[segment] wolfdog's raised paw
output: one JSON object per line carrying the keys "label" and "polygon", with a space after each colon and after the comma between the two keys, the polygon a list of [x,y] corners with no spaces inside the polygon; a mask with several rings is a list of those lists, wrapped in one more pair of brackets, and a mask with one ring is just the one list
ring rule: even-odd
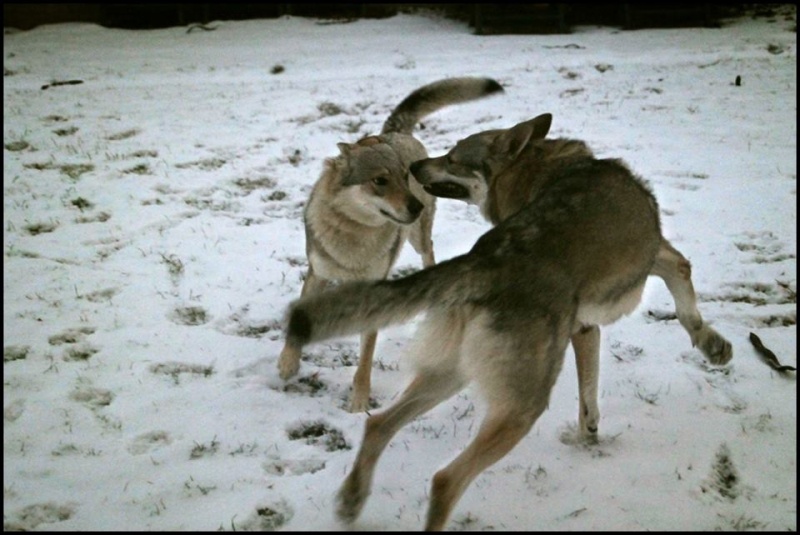
{"label": "wolfdog's raised paw", "polygon": [[719,365],[727,364],[732,359],[732,347],[731,343],[710,327],[705,326],[704,331],[699,338],[698,347],[712,364]]}

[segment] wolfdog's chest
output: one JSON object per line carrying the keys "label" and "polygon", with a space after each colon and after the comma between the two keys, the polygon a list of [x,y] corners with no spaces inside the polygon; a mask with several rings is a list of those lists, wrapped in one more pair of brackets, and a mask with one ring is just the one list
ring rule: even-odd
{"label": "wolfdog's chest", "polygon": [[351,280],[381,279],[385,277],[397,258],[408,233],[408,228],[388,224],[378,228],[348,225],[341,226],[331,225],[316,225],[310,222],[307,226],[307,252],[310,263],[317,275],[325,279],[342,281]]}

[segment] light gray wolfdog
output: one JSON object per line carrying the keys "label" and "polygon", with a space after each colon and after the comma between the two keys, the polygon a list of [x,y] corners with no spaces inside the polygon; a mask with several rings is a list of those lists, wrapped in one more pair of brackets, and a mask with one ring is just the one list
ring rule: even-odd
{"label": "light gray wolfdog", "polygon": [[[353,144],[339,143],[340,155],[325,162],[322,174],[313,189],[305,210],[306,249],[309,266],[301,293],[303,297],[321,291],[331,281],[383,280],[395,262],[407,238],[422,258],[425,267],[435,264],[431,235],[436,199],[425,193],[417,182],[409,179],[409,165],[413,162],[428,157],[425,148],[412,134],[413,127],[423,118],[446,106],[467,102],[504,91],[498,82],[489,78],[460,77],[441,80],[419,88],[406,97],[394,110],[384,124],[380,135],[366,137]],[[368,409],[372,363],[378,331],[370,330],[362,333],[360,359],[354,378],[350,410],[356,412]],[[281,379],[287,379],[298,373],[301,355],[299,346],[286,345],[281,353],[278,364]]]}
{"label": "light gray wolfdog", "polygon": [[696,307],[689,262],[661,236],[658,205],[651,191],[618,159],[596,159],[583,141],[545,138],[553,118],[547,113],[508,129],[482,132],[463,139],[444,156],[413,163],[411,171],[430,194],[474,201],[496,226],[482,236],[468,253],[394,281],[350,283],[290,305],[286,343],[295,348],[323,339],[381,328],[427,311],[415,350],[417,374],[396,403],[367,419],[363,441],[353,467],[339,491],[337,515],[351,523],[364,507],[379,456],[399,428],[462,389],[470,380],[476,380],[488,402],[487,414],[474,440],[451,463],[433,476],[426,530],[442,530],[458,499],[476,476],[508,453],[527,433],[548,405],[550,392],[561,369],[566,348],[571,341],[577,357],[580,397],[579,417],[581,433],[596,437],[599,415],[597,401],[599,325],[610,324],[637,307],[648,275],[661,276],[674,297],[679,321],[712,364],[725,364],[732,356],[731,344],[704,322]]}

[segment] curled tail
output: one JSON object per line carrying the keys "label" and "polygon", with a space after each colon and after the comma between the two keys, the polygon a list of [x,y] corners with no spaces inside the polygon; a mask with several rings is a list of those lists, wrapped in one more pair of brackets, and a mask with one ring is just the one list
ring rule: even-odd
{"label": "curled tail", "polygon": [[411,134],[415,125],[423,118],[446,106],[467,102],[488,96],[503,91],[502,86],[496,81],[490,78],[472,77],[458,77],[445,79],[426,85],[416,90],[406,97],[394,110],[384,124],[381,133],[395,133]]}
{"label": "curled tail", "polygon": [[408,320],[427,309],[435,307],[451,307],[480,298],[486,290],[469,275],[474,274],[480,260],[471,255],[462,255],[400,279],[390,280],[347,282],[333,289],[297,300],[290,305],[287,332],[287,342],[296,347],[330,338],[375,330]]}

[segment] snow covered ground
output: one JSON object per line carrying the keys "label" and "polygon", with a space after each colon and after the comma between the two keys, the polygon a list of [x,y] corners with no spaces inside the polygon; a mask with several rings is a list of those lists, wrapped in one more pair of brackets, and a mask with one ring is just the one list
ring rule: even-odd
{"label": "snow covered ground", "polygon": [[[602,157],[621,157],[652,184],[660,202],[666,236],[692,261],[702,314],[734,345],[734,360],[723,368],[708,366],[674,318],[672,300],[660,280],[651,280],[638,311],[602,331],[600,444],[576,442],[577,387],[571,349],[547,411],[519,447],[476,479],[461,499],[447,527],[454,530],[796,530],[797,478],[796,376],[770,370],[747,339],[755,332],[783,363],[796,366],[796,34],[793,5],[776,16],[727,20],[721,29],[640,30],[582,27],[570,35],[476,36],[460,22],[423,14],[337,24],[301,18],[214,23],[216,30],[113,30],[85,24],[60,24],[4,35],[4,528],[8,530],[338,530],[332,498],[354,459],[366,416],[345,411],[358,352],[357,337],[309,347],[298,378],[284,385],[276,371],[285,306],[299,294],[305,261],[302,209],[324,159],[337,153],[336,143],[377,132],[393,106],[418,86],[448,76],[492,76],[505,86],[506,94],[439,112],[417,134],[434,156],[478,130],[507,127],[545,111],[554,113],[552,136],[581,137]],[[431,475],[459,452],[475,433],[486,406],[470,387],[402,430],[380,460],[372,494],[356,530],[416,530],[423,526]],[[372,393],[376,406],[388,405],[408,381],[406,354],[416,321],[379,334]],[[488,227],[474,206],[441,199],[433,230],[438,260],[465,252]],[[418,269],[421,260],[407,245],[394,271]]]}

